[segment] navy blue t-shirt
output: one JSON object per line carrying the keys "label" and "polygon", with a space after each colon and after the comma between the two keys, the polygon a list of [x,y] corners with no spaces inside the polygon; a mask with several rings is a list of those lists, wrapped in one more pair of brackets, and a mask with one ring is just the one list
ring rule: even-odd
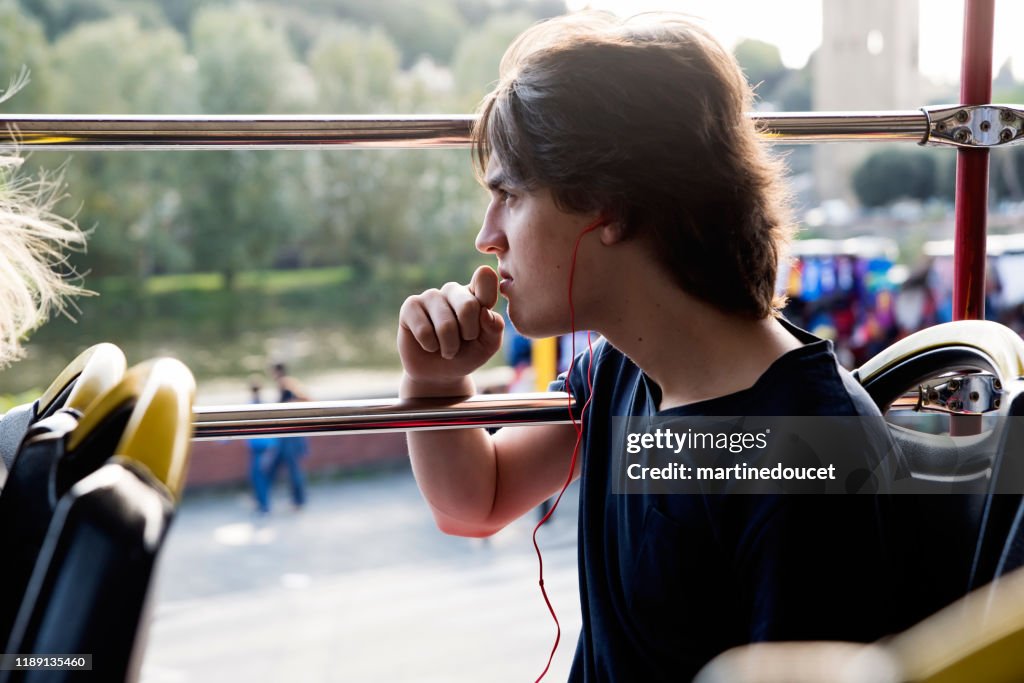
{"label": "navy blue t-shirt", "polygon": [[[777,359],[753,386],[730,395],[658,412],[661,389],[622,353],[604,341],[595,346],[592,373],[593,399],[585,417],[579,525],[579,565],[583,626],[570,678],[573,682],[690,680],[707,661],[728,648],[755,641],[804,640],[870,641],[889,633],[891,596],[876,495],[673,495],[646,493],[613,494],[611,468],[612,416],[751,415],[755,416],[878,415],[878,410],[861,387],[836,362],[830,343],[786,324],[805,345]],[[578,403],[587,400],[586,353],[575,362],[569,382]],[[561,390],[565,382],[555,382],[550,389]]]}

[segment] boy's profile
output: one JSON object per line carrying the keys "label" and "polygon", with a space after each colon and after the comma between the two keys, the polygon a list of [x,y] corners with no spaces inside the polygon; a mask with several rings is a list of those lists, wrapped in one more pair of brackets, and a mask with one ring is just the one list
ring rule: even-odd
{"label": "boy's profile", "polygon": [[[495,307],[499,294],[507,299],[510,319],[525,336],[542,337],[570,332],[569,279],[576,329],[594,330],[604,338],[584,358],[576,362],[567,383],[579,406],[588,400],[582,454],[574,475],[581,478],[579,561],[583,627],[572,670],[572,681],[689,680],[706,661],[731,646],[754,641],[811,639],[872,640],[891,632],[892,614],[882,530],[873,497],[616,495],[611,492],[612,416],[818,415],[878,415],[869,397],[837,363],[829,344],[785,322],[775,290],[777,266],[792,231],[780,164],[768,155],[745,113],[751,105],[751,91],[733,56],[688,18],[670,15],[644,15],[627,20],[589,11],[540,23],[523,33],[504,54],[497,87],[484,99],[473,135],[476,165],[492,197],[475,245],[497,259],[496,271],[482,266],[466,285],[452,282],[407,299],[400,312],[398,344],[404,370],[402,397],[461,396],[476,393],[470,375],[500,349],[504,325]],[[571,425],[409,434],[413,472],[440,529],[468,537],[492,534],[557,492],[565,479],[577,437]],[[865,466],[872,469],[877,454],[865,453]]]}

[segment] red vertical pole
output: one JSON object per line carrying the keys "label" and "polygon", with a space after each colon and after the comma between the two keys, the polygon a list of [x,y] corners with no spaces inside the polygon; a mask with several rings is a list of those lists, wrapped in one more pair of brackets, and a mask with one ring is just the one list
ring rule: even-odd
{"label": "red vertical pole", "polygon": [[[963,148],[958,150],[956,178],[953,313],[954,320],[984,318],[987,207],[989,178],[989,150]],[[961,81],[961,103],[968,106],[991,103],[994,17],[994,0],[965,0]]]}
{"label": "red vertical pole", "polygon": [[[955,212],[953,319],[984,319],[985,291],[987,209],[989,178],[989,153],[987,149],[960,148],[957,154]],[[994,0],[965,0],[961,78],[961,104],[970,105],[991,103],[994,18]],[[972,435],[982,432],[981,416],[952,415],[950,419],[950,435]]]}

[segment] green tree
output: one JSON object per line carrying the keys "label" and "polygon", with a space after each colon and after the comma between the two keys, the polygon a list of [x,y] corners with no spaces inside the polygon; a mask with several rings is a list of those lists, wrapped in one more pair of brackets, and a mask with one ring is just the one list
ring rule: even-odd
{"label": "green tree", "polygon": [[[172,153],[152,154],[81,152],[72,157],[67,170],[73,210],[80,207],[78,218],[83,227],[94,228],[87,253],[80,260],[93,275],[128,274],[143,277],[156,270],[182,267],[190,259],[181,247],[174,211],[180,200],[175,184],[181,160]],[[54,110],[68,114],[123,113],[192,113],[196,106],[193,65],[178,34],[171,29],[144,30],[134,18],[124,17],[82,24],[62,36],[52,48],[52,69],[49,80]]]}
{"label": "green tree", "polygon": [[855,191],[861,203],[869,207],[878,207],[902,198],[918,199],[922,200],[935,196],[936,189],[937,166],[935,156],[924,151],[893,148],[879,151],[872,154],[854,172],[853,183]]}
{"label": "green tree", "polygon": [[396,79],[399,72],[401,53],[392,40],[380,29],[375,27],[368,31],[351,24],[338,24],[323,32],[317,39],[310,51],[308,61],[317,88],[319,106],[329,111],[348,114],[369,113],[382,113],[395,109]]}
{"label": "green tree", "polygon": [[[353,266],[358,281],[372,279],[383,263],[396,258],[393,247],[401,242],[406,231],[401,217],[409,198],[405,186],[412,176],[406,155],[374,151],[331,150],[318,153],[308,161],[306,186],[310,191],[316,218],[308,249],[317,265],[326,260]],[[349,24],[339,24],[323,34],[310,50],[309,61],[318,89],[318,107],[324,111],[353,114],[388,111],[395,108],[400,58],[400,51],[382,30],[374,29],[368,32]]]}
{"label": "green tree", "polygon": [[453,47],[465,30],[465,23],[451,2],[422,2],[418,0],[396,0],[391,3],[376,3],[381,13],[376,17],[403,50],[403,65],[409,66],[425,55],[440,63],[447,64],[451,59]]}
{"label": "green tree", "polygon": [[751,39],[745,39],[738,43],[734,49],[734,53],[748,80],[762,99],[770,100],[775,88],[788,71],[782,61],[780,52],[777,46],[763,41]]}
{"label": "green tree", "polygon": [[812,97],[813,87],[813,70],[810,60],[802,69],[789,69],[775,87],[771,94],[771,99],[780,111],[792,112],[797,111],[809,111],[813,109]]}
{"label": "green tree", "polygon": [[[233,289],[239,271],[270,265],[288,235],[303,231],[302,212],[292,211],[294,198],[283,179],[293,177],[301,160],[294,152],[229,151],[221,154],[206,152],[189,155],[185,214],[197,267],[221,272],[225,289]],[[197,66],[199,102],[203,112],[211,114],[265,114],[296,110],[295,90],[285,87],[306,72],[296,61],[286,37],[279,26],[272,26],[257,8],[245,6],[204,8],[196,14],[191,32]]]}
{"label": "green tree", "polygon": [[497,80],[500,61],[503,54],[514,39],[518,35],[533,22],[534,18],[524,13],[508,15],[498,15],[491,18],[478,30],[465,36],[456,49],[451,65],[460,106],[467,110],[475,106]]}
{"label": "green tree", "polygon": [[411,66],[425,55],[438,63],[447,64],[451,58],[452,50],[466,29],[466,23],[455,4],[452,0],[434,0],[428,3],[417,0],[387,0],[383,2],[366,2],[362,0],[306,0],[306,7],[332,13],[335,18],[366,26],[378,26],[391,36],[402,51],[402,63],[405,68]]}
{"label": "green tree", "polygon": [[45,110],[48,98],[49,64],[47,53],[48,46],[42,24],[32,17],[22,12],[14,0],[0,0],[0,45],[0,88],[6,92],[8,86],[24,69],[28,70],[30,80],[19,92],[17,96],[3,104],[3,110],[10,112],[39,112]]}
{"label": "green tree", "polygon": [[81,24],[119,16],[123,17],[130,16],[139,20],[148,27],[157,27],[165,23],[160,7],[150,0],[20,0],[24,9],[43,23],[48,37],[53,40]]}
{"label": "green tree", "polygon": [[[472,238],[478,225],[483,194],[475,184],[466,151],[383,152],[330,150],[319,153],[307,162],[305,186],[310,194],[309,202],[317,213],[315,232],[309,235],[309,251],[320,264],[326,259],[353,267],[357,282],[389,283],[393,287],[421,287],[443,273],[446,280],[466,276],[465,266],[476,259]],[[386,111],[407,100],[410,75],[398,73],[398,50],[383,33],[367,32],[344,26],[331,31],[315,44],[309,59],[317,83],[321,110],[351,113]],[[446,93],[424,87],[415,103],[434,111],[445,104]],[[406,280],[410,272],[420,278],[415,283]]]}
{"label": "green tree", "polygon": [[[995,149],[991,155],[991,186],[994,197],[1020,201],[1024,200],[1024,151],[1019,146],[1009,148]],[[1018,103],[1024,102],[1024,84],[1014,81],[1011,68],[1012,64],[1009,58],[999,71],[994,83],[993,102]]]}

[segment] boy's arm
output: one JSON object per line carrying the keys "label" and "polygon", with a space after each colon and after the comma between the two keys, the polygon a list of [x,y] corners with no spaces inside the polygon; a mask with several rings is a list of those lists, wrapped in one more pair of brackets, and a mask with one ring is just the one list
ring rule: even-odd
{"label": "boy's arm", "polygon": [[[573,426],[505,427],[492,436],[483,429],[471,429],[413,432],[408,435],[409,451],[416,480],[441,530],[455,535],[484,536],[494,533],[559,490],[566,478],[576,436]],[[469,375],[499,351],[505,322],[491,309],[497,302],[497,276],[491,268],[480,267],[468,287],[452,283],[407,299],[400,313],[398,344],[405,372],[400,392],[402,398],[470,396],[476,392]]]}
{"label": "boy's arm", "polygon": [[[576,437],[572,425],[547,425],[532,427],[505,427],[493,436],[482,429],[417,432],[409,434],[409,448],[414,474],[439,528],[446,533],[464,536],[490,536],[560,490],[566,479]],[[573,477],[579,476],[578,462]]]}

